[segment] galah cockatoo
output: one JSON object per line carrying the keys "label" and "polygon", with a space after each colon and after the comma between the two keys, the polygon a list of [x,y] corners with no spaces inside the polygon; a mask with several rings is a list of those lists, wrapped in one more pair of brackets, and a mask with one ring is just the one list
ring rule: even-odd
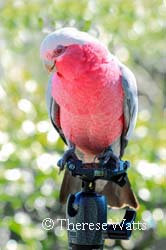
{"label": "galah cockatoo", "polygon": [[[54,126],[63,140],[70,147],[64,154],[61,161],[61,168],[63,168],[68,158],[75,154],[86,162],[103,157],[105,164],[112,155],[121,158],[125,148],[135,126],[138,106],[136,81],[133,73],[114,56],[108,50],[101,42],[87,33],[79,31],[76,29],[67,27],[55,31],[47,35],[41,44],[40,53],[42,59],[47,69],[51,73],[48,85],[47,94],[47,103],[49,115]],[[112,182],[97,180],[96,191],[107,196],[108,204],[112,207],[122,207],[127,205],[132,207],[137,208],[137,201],[132,191],[129,181],[122,187]],[[80,179],[71,176],[67,169],[65,173],[61,187],[60,196],[60,202],[65,203],[69,193],[75,193],[81,185]]]}

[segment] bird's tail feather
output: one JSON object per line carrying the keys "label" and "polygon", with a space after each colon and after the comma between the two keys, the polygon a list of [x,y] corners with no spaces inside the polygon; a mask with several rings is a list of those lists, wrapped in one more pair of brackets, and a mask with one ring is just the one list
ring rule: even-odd
{"label": "bird's tail feather", "polygon": [[[135,195],[132,190],[129,180],[127,178],[127,180],[126,184],[122,187],[112,182],[105,181],[101,181],[101,180],[96,182],[96,192],[97,192],[106,196],[107,198],[108,204],[112,207],[117,207],[119,208],[127,206],[137,209],[139,206],[136,198]],[[59,198],[61,203],[64,204],[67,200],[69,193],[75,193],[81,190],[81,181],[79,178],[73,177],[70,174],[66,169],[60,191],[60,196]]]}

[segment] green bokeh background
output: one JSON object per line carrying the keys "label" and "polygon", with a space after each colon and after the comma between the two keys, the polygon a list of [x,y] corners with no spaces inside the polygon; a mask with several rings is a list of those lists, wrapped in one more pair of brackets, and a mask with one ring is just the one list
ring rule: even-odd
{"label": "green bokeh background", "polygon": [[[137,220],[147,225],[147,231],[136,230],[130,240],[116,242],[107,240],[104,248],[118,250],[124,249],[138,250],[165,249],[166,241],[166,132],[165,124],[166,104],[166,52],[165,48],[166,32],[166,1],[154,0],[111,0],[92,0],[74,1],[56,0],[52,1],[36,0],[0,0],[0,250],[42,250],[67,249],[67,238],[65,229],[61,230],[57,225],[53,230],[47,231],[42,228],[41,223],[44,218],[49,217],[53,219],[64,217],[64,210],[58,202],[58,197],[62,174],[58,175],[56,163],[63,151],[64,147],[63,142],[59,139],[48,118],[45,101],[45,93],[48,77],[40,61],[39,52],[40,43],[47,33],[61,27],[68,26],[73,26],[88,32],[97,37],[107,45],[112,53],[116,55],[120,60],[131,68],[137,79],[139,94],[139,112],[137,125],[132,139],[128,147],[124,158],[131,161],[132,167],[129,171],[129,176],[140,203]],[[113,212],[115,220],[121,216],[118,212]]]}

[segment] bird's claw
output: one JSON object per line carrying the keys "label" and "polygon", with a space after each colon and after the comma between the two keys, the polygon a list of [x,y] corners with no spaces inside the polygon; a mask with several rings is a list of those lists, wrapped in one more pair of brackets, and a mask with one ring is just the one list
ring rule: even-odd
{"label": "bird's claw", "polygon": [[57,161],[57,165],[59,168],[59,173],[64,170],[66,164],[68,160],[72,158],[73,159],[77,159],[76,155],[75,154],[75,149],[73,148],[69,148],[71,149],[66,150],[63,155],[61,159],[59,159],[58,163]]}
{"label": "bird's claw", "polygon": [[119,158],[114,154],[111,148],[107,148],[106,150],[97,156],[98,159],[102,164],[106,164],[113,161],[114,162],[116,167],[117,167],[117,163],[119,162]]}
{"label": "bird's claw", "polygon": [[64,166],[65,166],[63,163],[63,162],[62,158],[58,160],[57,165],[59,168],[59,173],[64,170]]}

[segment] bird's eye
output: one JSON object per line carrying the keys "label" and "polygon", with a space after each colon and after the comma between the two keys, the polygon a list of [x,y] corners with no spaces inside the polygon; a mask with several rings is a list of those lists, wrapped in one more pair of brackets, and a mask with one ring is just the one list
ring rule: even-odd
{"label": "bird's eye", "polygon": [[58,45],[54,51],[53,52],[53,57],[56,57],[60,55],[65,51],[66,47],[62,45]]}

